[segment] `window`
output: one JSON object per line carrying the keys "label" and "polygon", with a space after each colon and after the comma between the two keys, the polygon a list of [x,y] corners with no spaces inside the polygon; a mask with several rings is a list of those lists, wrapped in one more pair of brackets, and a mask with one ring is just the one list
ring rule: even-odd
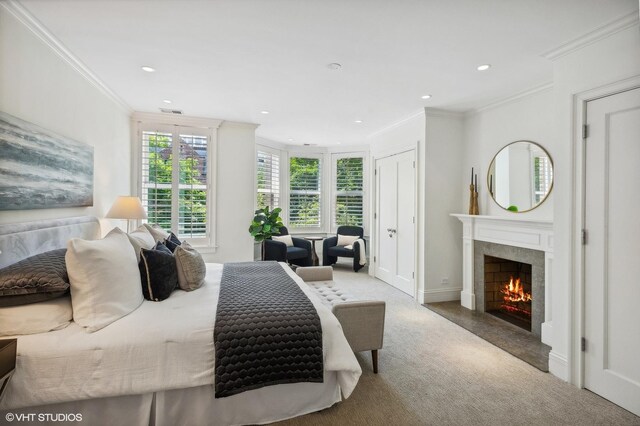
{"label": "window", "polygon": [[289,225],[294,228],[309,228],[313,227],[317,228],[321,227],[321,158],[291,157],[289,163]]}
{"label": "window", "polygon": [[335,184],[334,207],[334,226],[346,225],[363,226],[364,222],[364,157],[344,157],[335,159]]}
{"label": "window", "polygon": [[541,156],[534,155],[533,161],[534,179],[534,189],[533,193],[534,195],[533,204],[535,205],[539,203],[549,192],[553,176],[552,175],[552,170],[549,157],[545,155],[539,155]]}
{"label": "window", "polygon": [[257,208],[263,208],[268,205],[272,209],[279,206],[280,200],[280,192],[279,188],[280,182],[280,165],[279,167],[280,158],[278,154],[271,153],[264,150],[258,150],[256,159],[257,161],[256,167],[257,187]]}
{"label": "window", "polygon": [[199,134],[197,129],[176,126],[163,131],[142,130],[141,135],[142,150],[141,159],[141,200],[147,212],[149,222],[157,223],[165,229],[171,229],[181,238],[204,238],[208,236],[208,209],[209,167],[208,163],[209,149],[209,137],[205,134]]}

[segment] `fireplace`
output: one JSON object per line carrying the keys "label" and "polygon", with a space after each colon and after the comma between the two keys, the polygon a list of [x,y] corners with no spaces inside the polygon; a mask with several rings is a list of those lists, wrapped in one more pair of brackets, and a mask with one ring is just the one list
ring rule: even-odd
{"label": "fireplace", "polygon": [[531,331],[532,306],[532,268],[531,264],[485,255],[484,260],[484,274],[485,312],[518,326],[526,330]]}
{"label": "fireplace", "polygon": [[541,325],[544,321],[545,315],[545,257],[544,252],[525,248],[480,241],[474,241],[474,287],[476,298],[476,309],[493,315],[531,332],[537,336],[541,336]]}

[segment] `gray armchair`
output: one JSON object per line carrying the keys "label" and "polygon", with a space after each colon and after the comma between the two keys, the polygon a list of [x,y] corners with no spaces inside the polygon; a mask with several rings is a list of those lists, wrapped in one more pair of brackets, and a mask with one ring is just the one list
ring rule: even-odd
{"label": "gray armchair", "polygon": [[[354,271],[357,272],[363,267],[360,263],[360,250],[359,243],[354,243],[352,249],[348,249],[337,245],[338,236],[328,238],[323,241],[323,266],[329,266],[336,263],[338,257],[348,257],[354,259],[353,264]],[[357,236],[364,241],[364,228],[357,226],[339,226],[336,234],[342,235]]]}
{"label": "gray armchair", "polygon": [[[273,260],[282,262],[286,262],[300,266],[312,266],[312,255],[311,242],[301,238],[292,237],[294,247],[288,247],[285,243],[269,239],[264,241],[265,245],[265,260]],[[289,235],[287,227],[280,227],[280,235]]]}

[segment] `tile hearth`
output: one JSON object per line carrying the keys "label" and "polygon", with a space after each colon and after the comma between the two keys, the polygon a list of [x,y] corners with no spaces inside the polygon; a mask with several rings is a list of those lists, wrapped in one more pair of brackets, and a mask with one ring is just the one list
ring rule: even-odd
{"label": "tile hearth", "polygon": [[450,302],[444,302],[424,304],[425,307],[463,328],[544,372],[548,372],[548,356],[551,348],[540,341],[537,336],[514,325],[501,320],[489,314],[477,311],[470,310],[460,305],[459,300]]}

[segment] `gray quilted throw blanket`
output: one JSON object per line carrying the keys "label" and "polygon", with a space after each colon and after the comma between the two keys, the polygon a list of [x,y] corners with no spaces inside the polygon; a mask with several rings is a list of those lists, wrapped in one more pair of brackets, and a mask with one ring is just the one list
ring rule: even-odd
{"label": "gray quilted throw blanket", "polygon": [[304,292],[277,262],[242,262],[224,264],[214,330],[215,360],[215,397],[220,398],[271,385],[302,382],[323,382],[322,330],[320,320],[315,308]]}

